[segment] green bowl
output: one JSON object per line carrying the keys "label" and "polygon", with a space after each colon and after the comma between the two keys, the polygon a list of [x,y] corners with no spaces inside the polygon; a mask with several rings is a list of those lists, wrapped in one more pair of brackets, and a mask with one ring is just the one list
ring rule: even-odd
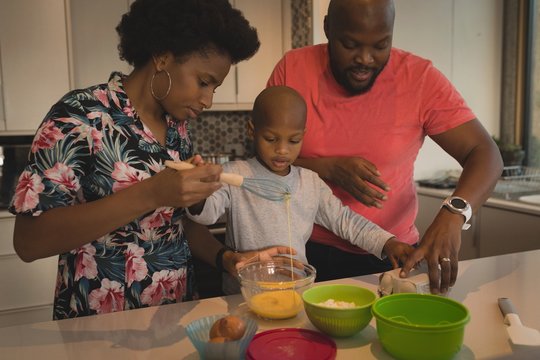
{"label": "green bowl", "polygon": [[371,310],[376,320],[377,331],[379,339],[384,349],[395,358],[405,360],[424,360],[451,359],[461,348],[463,341],[465,325],[469,322],[470,318],[468,309],[460,303],[451,299],[437,295],[410,293],[400,293],[386,296],[379,299],[374,303]]}
{"label": "green bowl", "polygon": [[[332,284],[315,286],[305,291],[302,296],[306,313],[310,321],[316,328],[330,336],[337,337],[348,337],[354,335],[366,327],[372,318],[371,307],[377,297],[375,293],[365,288],[352,285]],[[327,307],[319,304],[330,299],[337,301],[355,302],[356,307],[350,308],[339,308]]]}

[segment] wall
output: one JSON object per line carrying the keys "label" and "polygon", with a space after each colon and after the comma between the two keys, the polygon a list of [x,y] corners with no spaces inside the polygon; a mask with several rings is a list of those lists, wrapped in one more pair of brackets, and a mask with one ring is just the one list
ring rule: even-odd
{"label": "wall", "polygon": [[[394,33],[394,46],[410,51],[429,59],[453,82],[489,133],[499,135],[500,113],[502,34],[502,0],[395,0],[396,18]],[[459,164],[435,144],[431,139],[427,138],[416,162],[415,179],[431,177],[446,169],[460,169]],[[314,9],[313,20],[313,29],[314,43],[327,42],[322,29],[323,19],[328,7],[329,0],[313,0]]]}
{"label": "wall", "polygon": [[[489,132],[495,135],[499,135],[499,124],[502,33],[502,0],[396,0],[396,17],[394,45],[414,52],[433,61],[436,66],[454,83]],[[249,118],[249,112],[205,112],[198,121],[192,122],[192,129],[195,151],[201,153],[227,152],[238,146],[250,155],[251,146],[244,129]],[[313,43],[320,43],[326,41],[322,28],[323,20],[327,10],[329,0],[291,0],[291,12],[294,19],[291,34],[293,47],[307,45],[313,37]],[[428,138],[419,155],[416,165],[415,177],[419,179],[433,176],[437,171],[460,168],[458,164]],[[313,9],[311,14],[310,3]]]}

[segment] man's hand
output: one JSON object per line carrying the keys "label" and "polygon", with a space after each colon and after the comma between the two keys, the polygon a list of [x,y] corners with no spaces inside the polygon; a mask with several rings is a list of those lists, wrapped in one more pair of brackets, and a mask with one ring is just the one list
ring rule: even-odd
{"label": "man's hand", "polygon": [[461,243],[461,233],[464,220],[463,216],[451,213],[447,210],[442,208],[421,240],[420,245],[409,257],[405,263],[400,274],[401,277],[406,277],[415,264],[425,259],[428,266],[428,273],[431,293],[436,294],[444,294],[448,291],[449,287],[454,285],[456,281],[458,272],[458,254]]}
{"label": "man's hand", "polygon": [[295,161],[295,165],[307,168],[318,173],[322,179],[330,181],[343,189],[349,193],[359,201],[369,207],[383,208],[382,202],[387,200],[387,195],[380,191],[389,192],[391,187],[381,179],[381,175],[376,166],[367,160],[359,157],[323,157],[321,158],[299,158]]}
{"label": "man's hand", "polygon": [[387,200],[387,195],[383,192],[389,192],[390,186],[380,179],[381,175],[375,165],[365,159],[356,157],[344,157],[340,158],[333,158],[333,166],[328,175],[328,179],[348,192],[359,201],[369,207],[383,208],[382,202]]}

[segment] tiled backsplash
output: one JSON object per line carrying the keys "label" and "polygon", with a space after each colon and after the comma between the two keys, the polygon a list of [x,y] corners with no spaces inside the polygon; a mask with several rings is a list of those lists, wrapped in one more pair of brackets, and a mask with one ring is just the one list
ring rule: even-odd
{"label": "tiled backsplash", "polygon": [[190,126],[195,153],[205,154],[212,153],[229,153],[234,148],[238,156],[252,157],[251,142],[247,135],[246,127],[250,116],[250,111],[231,111],[213,112],[209,111],[203,113],[198,119],[191,122]]}
{"label": "tiled backsplash", "polygon": [[296,48],[312,44],[312,28],[311,24],[312,12],[312,0],[291,0],[291,6],[292,40],[292,47]]}
{"label": "tiled backsplash", "polygon": [[[250,115],[249,111],[227,111],[217,112],[209,111],[204,113],[195,121],[191,122],[190,126],[194,144],[195,152],[200,154],[211,153],[231,152],[231,149],[236,149],[236,154],[248,157],[252,156],[252,144],[246,133],[246,128]],[[292,32],[292,47],[296,48],[311,44],[311,18],[312,0],[291,0]]]}

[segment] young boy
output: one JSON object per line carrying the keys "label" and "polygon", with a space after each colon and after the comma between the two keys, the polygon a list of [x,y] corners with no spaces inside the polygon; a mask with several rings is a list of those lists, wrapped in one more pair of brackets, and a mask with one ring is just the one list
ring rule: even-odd
{"label": "young boy", "polygon": [[[227,213],[226,245],[237,251],[255,250],[274,245],[282,245],[289,246],[289,235],[292,242],[292,246],[297,252],[297,259],[307,264],[305,245],[311,234],[314,223],[324,226],[341,237],[379,257],[387,256],[394,267],[398,267],[398,261],[404,261],[413,248],[409,245],[400,242],[391,234],[344,206],[322,179],[313,171],[292,165],[299,154],[305,130],[306,118],[306,105],[302,97],[293,89],[285,86],[269,87],[261,92],[255,101],[251,120],[248,125],[248,135],[253,138],[256,156],[246,161],[234,161],[223,164],[224,172],[240,174],[245,177],[272,179],[286,183],[291,190],[289,204],[290,228],[286,201],[271,201],[238,187],[225,185],[205,200],[189,208],[188,215],[192,220],[205,225],[214,224],[223,213]],[[238,281],[227,273],[223,276],[223,290],[225,294],[239,293]]]}

